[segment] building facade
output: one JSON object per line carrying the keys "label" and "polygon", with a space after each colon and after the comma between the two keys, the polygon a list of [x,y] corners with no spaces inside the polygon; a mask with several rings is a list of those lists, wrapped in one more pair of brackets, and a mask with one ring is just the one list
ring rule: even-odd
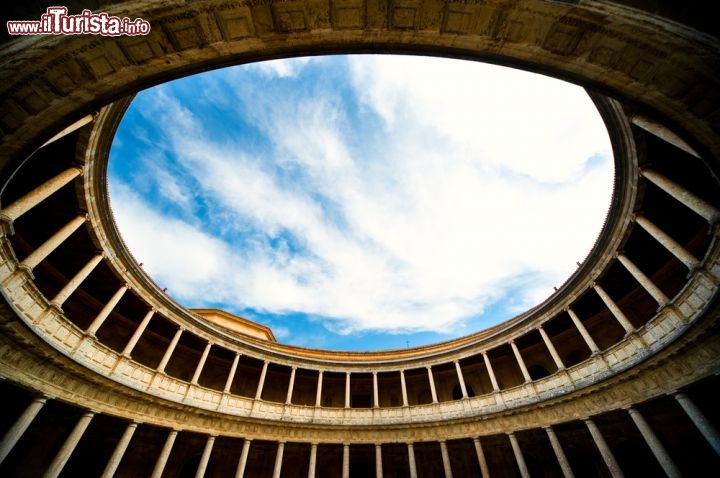
{"label": "building facade", "polygon": [[[511,0],[462,1],[413,0],[95,1],[92,12],[146,20],[152,27],[147,35],[108,37],[93,35],[3,36],[0,54],[0,221],[0,372],[4,411],[0,417],[0,476],[244,477],[502,477],[709,476],[720,467],[719,411],[720,369],[720,250],[718,227],[720,216],[720,43],[709,7],[699,2]],[[358,353],[291,347],[273,341],[271,332],[246,323],[235,328],[225,312],[185,310],[158,287],[128,252],[114,224],[107,192],[106,167],[115,130],[136,91],[174,78],[227,65],[298,55],[357,52],[417,53],[491,62],[554,76],[585,86],[607,125],[613,148],[616,175],[612,203],[604,229],[586,260],[549,300],[501,325],[450,341],[418,348]],[[6,13],[10,20],[39,20],[50,4],[30,0]],[[73,0],[66,3],[70,14],[80,14],[87,5]]]}

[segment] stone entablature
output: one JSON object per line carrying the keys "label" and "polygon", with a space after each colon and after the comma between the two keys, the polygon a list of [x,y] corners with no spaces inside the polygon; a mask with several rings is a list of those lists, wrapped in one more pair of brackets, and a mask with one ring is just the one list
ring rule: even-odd
{"label": "stone entablature", "polygon": [[[702,266],[693,271],[684,289],[649,322],[617,344],[579,364],[533,382],[485,395],[454,401],[404,407],[390,407],[361,409],[313,407],[276,403],[232,395],[177,379],[137,363],[110,349],[68,321],[57,307],[51,305],[36,288],[28,271],[13,267],[14,255],[4,236],[2,242],[3,275],[0,279],[4,293],[30,327],[57,350],[96,373],[110,378],[139,392],[149,393],[159,398],[205,410],[245,418],[310,424],[314,426],[371,426],[404,425],[466,419],[527,407],[590,387],[637,366],[685,334],[712,300],[720,282],[720,241],[715,240]],[[689,373],[687,380],[695,378]],[[324,368],[328,373],[334,369]]]}

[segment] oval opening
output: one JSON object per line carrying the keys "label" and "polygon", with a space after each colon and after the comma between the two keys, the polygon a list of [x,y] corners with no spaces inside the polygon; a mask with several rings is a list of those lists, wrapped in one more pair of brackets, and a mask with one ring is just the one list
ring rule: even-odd
{"label": "oval opening", "polygon": [[220,309],[268,326],[280,342],[299,346],[338,350],[379,350],[425,345],[473,333],[513,317],[545,300],[575,272],[594,244],[602,228],[611,199],[614,169],[608,133],[593,102],[581,87],[540,75],[484,63],[429,57],[385,55],[342,55],[283,59],[226,68],[183,78],[138,93],[123,118],[111,148],[108,172],[110,198],[117,225],[131,253],[156,283],[185,308]]}

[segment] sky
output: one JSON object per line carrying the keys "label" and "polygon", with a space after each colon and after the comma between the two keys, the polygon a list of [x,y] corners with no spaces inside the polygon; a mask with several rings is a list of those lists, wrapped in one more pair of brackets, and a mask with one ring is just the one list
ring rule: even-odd
{"label": "sky", "polygon": [[304,347],[337,350],[382,350],[421,346],[471,334],[511,318],[543,302],[573,274],[592,248],[604,223],[611,198],[614,169],[608,134],[596,109],[583,89],[556,79],[484,63],[416,56],[355,55],[293,58],[229,67],[179,79],[138,93],[118,128],[111,150],[108,177],[110,200],[116,223],[132,255],[154,281],[178,303],[189,308],[219,308],[270,327],[279,342]]}

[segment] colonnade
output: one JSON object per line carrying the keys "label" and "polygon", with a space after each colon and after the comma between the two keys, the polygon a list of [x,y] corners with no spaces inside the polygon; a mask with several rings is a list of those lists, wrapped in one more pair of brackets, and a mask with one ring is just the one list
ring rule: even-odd
{"label": "colonnade", "polygon": [[[626,411],[660,466],[668,477],[680,477],[681,473],[665,447],[640,410],[643,404],[626,407]],[[59,476],[96,413],[90,410],[83,412],[55,455],[44,475],[48,478]],[[42,396],[34,399],[17,418],[0,442],[0,465],[9,454],[50,398]],[[710,446],[720,455],[720,434],[694,402],[684,391],[676,391],[672,396]],[[610,475],[616,478],[625,476],[594,417],[581,418]],[[138,427],[142,423],[131,420],[126,426],[105,466],[102,477],[109,478],[115,474]],[[546,425],[543,429],[552,448],[559,468],[565,478],[571,478],[575,475],[553,425]],[[181,429],[168,429],[163,446],[155,461],[151,477],[161,478]],[[517,468],[523,478],[530,476],[523,453],[523,448],[516,435],[521,432],[506,433]],[[200,478],[204,476],[213,451],[214,444],[220,435],[207,434],[195,477]],[[482,436],[471,437],[479,470],[484,478],[490,478],[490,473],[484,449]],[[244,438],[235,473],[236,478],[244,478],[248,461],[252,453],[253,438]],[[445,478],[453,478],[451,452],[445,440],[434,442],[439,449]],[[309,445],[307,478],[315,478],[317,469],[318,447],[329,443],[313,441]],[[407,476],[416,478],[419,474],[415,451],[418,442],[407,442]],[[280,478],[284,465],[283,455],[287,441],[277,441],[272,477]],[[342,444],[342,478],[349,478],[352,464],[350,449],[358,443],[346,442]],[[371,443],[374,448],[374,468],[376,478],[382,478],[384,469],[383,450],[384,442]],[[304,471],[293,469],[294,476],[306,475]]]}
{"label": "colonnade", "polygon": [[[432,356],[364,363],[360,361],[307,360],[281,352],[269,353],[246,347],[224,335],[200,332],[183,318],[174,316],[155,303],[147,303],[143,291],[135,291],[132,284],[116,277],[90,321],[81,327],[82,339],[68,354],[77,354],[85,344],[103,342],[102,328],[118,314],[119,305],[129,297],[143,307],[141,317],[122,317],[134,327],[126,342],[107,346],[121,357],[109,377],[119,372],[123,362],[137,361],[151,370],[153,377],[145,391],[153,394],[155,385],[173,373],[171,363],[178,356],[189,357],[185,397],[191,397],[191,390],[204,387],[222,392],[224,400],[236,394],[256,403],[271,401],[290,406],[302,405],[317,408],[410,408],[423,402],[413,393],[427,392],[428,404],[471,399],[480,393],[502,401],[502,392],[517,387],[532,389],[532,383],[540,378],[533,375],[533,366],[555,368],[548,374],[562,374],[564,391],[572,389],[572,379],[567,371],[585,359],[571,359],[560,336],[579,335],[577,343],[586,348],[586,358],[597,356],[621,341],[635,337],[649,319],[640,320],[624,309],[623,297],[613,296],[612,281],[600,273],[582,290],[547,314],[538,316],[491,339],[481,340],[461,350],[451,350]],[[89,216],[81,212],[71,217],[18,261],[0,285],[8,290],[34,278],[33,271],[65,245],[71,236],[89,225]],[[84,174],[82,169],[73,165],[0,209],[0,220],[4,233],[0,239],[11,245],[17,221]],[[629,217],[628,234],[647,233],[689,272],[700,274],[716,285],[720,280],[714,271],[704,269],[704,258],[651,220],[652,215],[637,208]],[[717,207],[653,168],[641,167],[639,174],[647,187],[655,187],[701,219],[714,232],[720,213]],[[628,273],[638,286],[657,306],[652,315],[667,307],[674,308],[672,295],[631,251],[616,250],[605,270],[606,275],[611,266]],[[116,273],[108,255],[113,251],[96,251],[47,298],[48,307],[75,325],[71,311],[65,315],[64,308],[103,263]],[[342,446],[342,477],[350,478],[354,446],[373,446],[375,477],[384,476],[384,450],[398,444],[384,441],[359,442],[349,439],[344,443],[316,440],[309,442],[307,478],[314,478],[318,471],[318,450],[330,444]],[[670,477],[680,476],[679,468],[642,412],[642,404],[634,404],[624,409],[662,470]],[[46,477],[58,477],[98,412],[85,409],[45,471]],[[453,478],[453,449],[446,439],[427,441],[402,441],[400,445],[407,448],[407,475],[413,478],[420,476],[416,448],[430,443],[441,459],[443,477]],[[716,453],[720,456],[720,434],[685,391],[676,391],[671,396]],[[44,396],[33,400],[6,433],[0,444],[0,465],[14,447],[50,398]],[[609,473],[614,477],[623,477],[623,471],[594,416],[579,418]],[[159,333],[151,327],[155,320],[171,323],[170,334],[162,336],[159,360],[151,365],[134,356],[142,339]],[[576,476],[561,436],[556,431],[563,421],[541,427],[559,468],[565,477]],[[103,478],[116,474],[141,422],[129,421],[105,467]],[[503,433],[514,463],[523,478],[531,475],[521,437],[526,430],[518,429]],[[161,478],[182,429],[168,429],[151,476]],[[198,478],[205,475],[221,433],[206,433],[196,472]],[[483,443],[488,437],[470,433],[462,438],[472,442],[479,471],[487,478],[491,473]],[[235,472],[237,478],[245,476],[257,437],[232,437],[243,440]],[[279,478],[287,468],[289,440],[277,440],[272,470],[272,478]],[[210,386],[204,379],[218,350],[223,351],[227,373]],[[235,381],[248,371],[247,359],[256,363],[257,380],[250,391],[234,392]],[[588,318],[580,301],[583,295],[602,304],[603,309]],[[367,406],[353,404],[353,389],[369,389]],[[299,400],[297,392],[301,375],[314,398]],[[388,406],[388,390],[400,389],[400,403]],[[616,327],[620,334],[598,337],[599,327]],[[270,379],[280,366],[287,381],[279,385]],[[191,335],[197,345],[190,355],[181,341]],[[337,401],[327,406],[323,401],[330,386]],[[649,132],[658,133],[651,124],[638,120]],[[558,333],[559,316],[569,324]],[[592,320],[603,313],[612,321]],[[680,146],[685,152],[697,156],[692,148]],[[456,383],[460,394],[448,393]],[[490,384],[485,390],[477,385],[481,382]],[[680,278],[673,287],[681,289]]]}
{"label": "colonnade", "polygon": [[[344,408],[351,408],[351,383],[355,373],[370,373],[372,377],[371,408],[379,408],[381,393],[378,381],[378,373],[392,373],[399,377],[402,406],[410,406],[406,370],[425,368],[427,375],[427,386],[432,404],[440,401],[433,370],[444,363],[425,364],[421,362],[409,368],[382,368],[358,371],[354,369],[291,366],[284,403],[293,405],[293,393],[298,367],[317,372],[315,407],[321,407],[324,371],[345,374]],[[82,174],[78,167],[70,167],[0,210],[0,216],[12,230],[13,222]],[[649,168],[643,168],[641,175],[712,224],[720,217],[718,209],[668,178]],[[5,280],[5,287],[17,274],[28,273],[32,278],[32,270],[63,244],[66,239],[87,222],[85,214],[74,217],[49,238],[18,263],[16,273]],[[669,235],[640,213],[631,218],[642,230],[646,231],[691,271],[700,266],[701,261]],[[61,311],[64,304],[105,258],[105,253],[97,253],[91,257],[49,302],[54,307]],[[651,278],[640,269],[628,255],[618,251],[616,259],[648,294],[654,298],[660,308],[671,300]],[[122,299],[130,289],[129,284],[121,284],[84,331],[88,340],[97,340],[96,334]],[[590,286],[628,336],[638,330],[601,283],[602,277]],[[541,341],[557,372],[567,367],[544,326],[550,318],[536,324],[531,331],[539,333]],[[125,360],[131,360],[134,349],[150,323],[157,315],[157,309],[150,306],[121,353]],[[564,309],[592,356],[599,353],[600,348],[574,309],[569,303]],[[178,324],[175,334],[170,339],[161,360],[155,369],[156,377],[163,375],[186,329],[182,324]],[[207,338],[189,383],[197,387],[212,347],[228,348],[227,344],[214,342],[212,338]],[[521,335],[507,340],[523,383],[529,383],[533,381],[522,350],[516,344]],[[479,348],[474,354],[481,356],[493,393],[502,389],[494,368],[493,361],[488,353],[491,349]],[[461,361],[468,357],[450,359],[463,400],[470,397]],[[222,389],[222,393],[229,394],[243,352],[236,349],[234,359]],[[255,393],[252,398],[261,401],[270,360],[259,357],[263,364]]]}

